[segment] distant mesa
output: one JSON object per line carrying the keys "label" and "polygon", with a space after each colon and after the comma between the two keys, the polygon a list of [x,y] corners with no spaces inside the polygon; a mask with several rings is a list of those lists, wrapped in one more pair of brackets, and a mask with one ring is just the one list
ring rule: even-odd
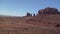
{"label": "distant mesa", "polygon": [[[59,12],[58,9],[49,7],[45,7],[47,8],[39,10],[38,11],[37,15],[43,14],[44,15],[49,14],[47,15],[52,14],[60,14],[60,10]],[[27,16],[31,17],[32,15],[32,14],[27,12],[26,16]],[[33,16],[36,16],[34,13]]]}
{"label": "distant mesa", "polygon": [[47,8],[39,10],[38,13],[39,14],[58,14],[59,13],[58,9],[49,7],[47,7]]}

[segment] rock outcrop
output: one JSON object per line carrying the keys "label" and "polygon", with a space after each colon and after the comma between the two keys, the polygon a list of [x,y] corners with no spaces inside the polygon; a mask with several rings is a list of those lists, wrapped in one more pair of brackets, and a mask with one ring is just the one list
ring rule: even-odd
{"label": "rock outcrop", "polygon": [[27,13],[26,16],[30,16],[29,17],[33,15],[29,13]]}
{"label": "rock outcrop", "polygon": [[38,11],[38,14],[58,14],[58,9],[54,8],[46,7],[48,8],[43,9]]}
{"label": "rock outcrop", "polygon": [[35,13],[32,15],[35,16]]}

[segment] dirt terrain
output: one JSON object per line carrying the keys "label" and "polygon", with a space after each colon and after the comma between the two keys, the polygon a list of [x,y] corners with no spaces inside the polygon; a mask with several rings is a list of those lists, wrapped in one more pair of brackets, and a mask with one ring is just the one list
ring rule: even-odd
{"label": "dirt terrain", "polygon": [[[40,15],[40,13],[34,16],[31,16],[31,14],[28,15],[23,17],[19,17],[5,16],[0,16],[0,34],[60,34],[60,14],[56,13],[53,11],[54,14],[49,14],[51,13],[47,14],[46,13],[45,9]],[[45,10],[45,14],[43,13]],[[49,11],[51,8],[48,10]]]}

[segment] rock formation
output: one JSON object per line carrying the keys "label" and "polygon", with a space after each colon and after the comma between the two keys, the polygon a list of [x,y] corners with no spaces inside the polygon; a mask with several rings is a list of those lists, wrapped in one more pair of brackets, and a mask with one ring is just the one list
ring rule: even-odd
{"label": "rock formation", "polygon": [[29,13],[28,12],[26,16],[31,16],[33,15]]}
{"label": "rock formation", "polygon": [[43,9],[38,11],[38,14],[58,14],[58,9],[54,8],[46,7],[48,8]]}
{"label": "rock formation", "polygon": [[35,13],[32,15],[35,16]]}

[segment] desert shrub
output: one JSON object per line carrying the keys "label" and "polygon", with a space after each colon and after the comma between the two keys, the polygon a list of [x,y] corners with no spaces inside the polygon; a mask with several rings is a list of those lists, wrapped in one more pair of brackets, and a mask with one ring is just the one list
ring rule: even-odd
{"label": "desert shrub", "polygon": [[56,24],[56,27],[60,27],[60,24]]}
{"label": "desert shrub", "polygon": [[27,31],[28,29],[29,28],[24,28],[24,31]]}
{"label": "desert shrub", "polygon": [[29,19],[27,20],[26,21],[26,22],[35,21],[35,19]]}

